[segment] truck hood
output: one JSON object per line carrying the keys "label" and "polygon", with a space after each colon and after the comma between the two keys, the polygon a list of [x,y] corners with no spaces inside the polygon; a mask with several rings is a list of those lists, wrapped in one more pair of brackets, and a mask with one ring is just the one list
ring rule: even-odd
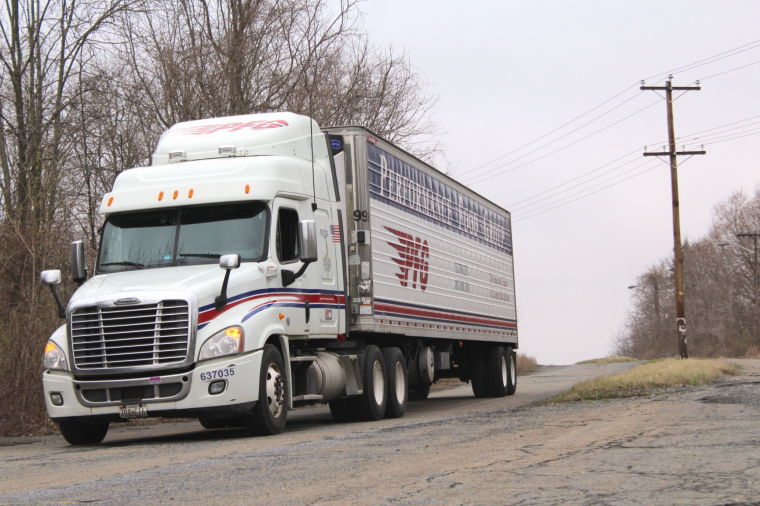
{"label": "truck hood", "polygon": [[[219,294],[224,277],[224,270],[213,264],[125,271],[94,276],[80,287],[71,298],[70,305],[85,300],[100,300],[117,299],[127,294],[132,295],[143,293],[147,295],[156,292],[191,292],[197,296],[200,305],[206,304]],[[242,264],[241,267],[231,272],[227,296],[233,296],[238,293],[244,284],[250,287],[255,278],[264,278],[254,264]]]}

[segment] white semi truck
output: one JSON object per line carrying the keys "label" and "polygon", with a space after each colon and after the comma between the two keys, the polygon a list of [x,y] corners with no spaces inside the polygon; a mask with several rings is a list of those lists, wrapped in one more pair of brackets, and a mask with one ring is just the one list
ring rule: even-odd
{"label": "white semi truck", "polygon": [[53,286],[61,282],[61,270],[43,271],[41,278],[50,286],[65,324],[55,331],[45,346],[43,382],[47,411],[70,444],[95,444],[103,440],[111,422],[138,417],[197,417],[206,428],[241,426],[254,434],[276,434],[284,429],[289,408],[327,402],[336,421],[403,416],[409,399],[425,399],[432,383],[443,377],[470,381],[476,397],[509,395],[515,393],[517,330],[510,213],[361,126],[322,129],[310,118],[290,113],[272,113],[190,121],[174,125],[161,136],[150,166],[122,171],[100,206],[104,218],[96,264],[89,280],[82,241],[72,242],[72,278],[80,285],[64,308]]}

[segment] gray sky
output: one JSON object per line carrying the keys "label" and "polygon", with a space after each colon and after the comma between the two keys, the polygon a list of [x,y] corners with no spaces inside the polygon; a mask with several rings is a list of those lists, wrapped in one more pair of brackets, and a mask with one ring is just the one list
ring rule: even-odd
{"label": "gray sky", "polygon": [[[660,152],[667,138],[664,100],[653,91],[639,91],[639,81],[646,78],[649,85],[663,84],[668,72],[674,70],[674,85],[691,85],[700,78],[703,89],[686,93],[675,101],[675,131],[689,150],[704,144],[708,155],[678,160],[683,238],[698,239],[709,231],[713,206],[739,189],[750,195],[760,182],[757,145],[760,135],[760,2],[752,1],[487,1],[371,0],[362,3],[363,22],[374,45],[403,50],[430,93],[439,99],[430,118],[443,134],[439,137],[446,153],[435,164],[513,213],[513,222],[521,351],[538,358],[541,363],[563,364],[608,355],[626,319],[631,294],[627,287],[648,267],[673,253],[669,169],[665,161],[641,156],[645,144]],[[575,181],[526,201],[522,201],[579,176]],[[600,107],[562,127],[596,106]]]}

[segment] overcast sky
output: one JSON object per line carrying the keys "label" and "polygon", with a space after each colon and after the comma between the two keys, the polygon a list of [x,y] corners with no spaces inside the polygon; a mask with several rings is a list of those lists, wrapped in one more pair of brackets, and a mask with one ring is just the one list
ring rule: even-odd
{"label": "overcast sky", "polygon": [[[750,195],[760,182],[760,37],[760,1],[589,1],[496,1],[368,0],[362,4],[364,26],[375,46],[403,50],[429,93],[439,98],[430,119],[441,131],[440,141],[446,153],[435,164],[513,213],[520,349],[545,364],[563,364],[608,355],[625,322],[631,296],[628,286],[648,267],[673,254],[669,168],[665,160],[641,156],[644,147],[660,152],[667,139],[665,103],[654,91],[639,91],[639,81],[646,78],[649,85],[661,84],[673,69],[674,85],[692,85],[701,78],[702,91],[687,92],[675,102],[675,131],[689,150],[704,144],[708,155],[678,160],[683,238],[700,239],[709,230],[713,206],[739,189]],[[576,177],[570,184],[551,189]]]}

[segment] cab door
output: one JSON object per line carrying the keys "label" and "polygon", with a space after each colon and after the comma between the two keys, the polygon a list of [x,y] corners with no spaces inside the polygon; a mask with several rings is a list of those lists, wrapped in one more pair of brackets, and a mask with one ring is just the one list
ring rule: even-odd
{"label": "cab door", "polygon": [[284,315],[283,320],[287,331],[292,335],[308,335],[310,331],[311,313],[309,291],[312,276],[309,272],[312,266],[308,266],[305,273],[288,286],[284,287],[279,271],[286,270],[296,272],[301,268],[298,234],[299,221],[303,212],[302,202],[284,198],[276,198],[273,203],[273,223],[270,240],[271,248],[271,258],[278,267],[278,275],[269,279],[269,284],[272,289],[271,298],[272,303],[278,313]]}

